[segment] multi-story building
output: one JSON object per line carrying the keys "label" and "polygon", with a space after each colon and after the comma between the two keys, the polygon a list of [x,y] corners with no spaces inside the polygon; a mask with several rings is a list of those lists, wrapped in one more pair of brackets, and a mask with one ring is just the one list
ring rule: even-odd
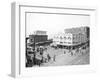
{"label": "multi-story building", "polygon": [[51,41],[53,40],[48,40],[48,34],[47,36],[46,31],[38,31],[40,30],[34,32],[34,34],[30,35],[29,36],[29,45],[31,45],[35,50],[36,46],[42,46],[47,45],[53,42]]}
{"label": "multi-story building", "polygon": [[64,45],[62,46],[67,45],[72,45],[72,34],[68,33],[64,34],[66,33],[59,33],[61,34],[56,34],[53,39],[53,43],[59,45]]}
{"label": "multi-story building", "polygon": [[77,46],[82,44],[88,41],[89,39],[89,27],[79,27],[75,28],[71,28],[63,30],[66,32],[64,33],[56,34],[53,39],[53,42],[58,45],[65,46]]}
{"label": "multi-story building", "polygon": [[88,31],[89,27],[79,27],[77,28],[65,29],[65,35],[67,33],[71,33],[73,36],[73,45],[76,45],[87,42],[87,41],[89,38],[89,29]]}
{"label": "multi-story building", "polygon": [[34,31],[34,34],[30,35],[29,34],[30,43],[34,42],[37,43],[47,41],[48,35],[47,37],[46,31]]}
{"label": "multi-story building", "polygon": [[35,43],[39,43],[42,42],[40,43],[47,41],[47,35],[29,35],[30,41],[30,43],[35,42]]}

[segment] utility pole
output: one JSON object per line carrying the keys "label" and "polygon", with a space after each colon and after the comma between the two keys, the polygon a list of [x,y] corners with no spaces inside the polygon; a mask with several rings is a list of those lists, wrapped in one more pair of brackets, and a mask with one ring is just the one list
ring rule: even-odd
{"label": "utility pole", "polygon": [[33,45],[33,52],[35,49],[35,34],[34,36],[33,40],[34,38]]}

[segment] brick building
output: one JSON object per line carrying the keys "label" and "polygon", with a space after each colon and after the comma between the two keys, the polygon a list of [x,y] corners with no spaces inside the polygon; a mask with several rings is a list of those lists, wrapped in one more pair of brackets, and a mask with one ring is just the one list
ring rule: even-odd
{"label": "brick building", "polygon": [[73,40],[73,45],[75,45],[87,42],[87,41],[89,38],[89,27],[79,27],[75,28],[65,29],[65,35],[67,33],[71,33],[73,35],[73,39],[72,42]]}

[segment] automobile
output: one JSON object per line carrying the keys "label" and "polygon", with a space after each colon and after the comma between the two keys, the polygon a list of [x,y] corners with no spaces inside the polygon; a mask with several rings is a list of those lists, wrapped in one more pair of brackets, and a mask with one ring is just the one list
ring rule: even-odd
{"label": "automobile", "polygon": [[51,43],[50,46],[53,47],[57,46],[57,44],[53,43]]}

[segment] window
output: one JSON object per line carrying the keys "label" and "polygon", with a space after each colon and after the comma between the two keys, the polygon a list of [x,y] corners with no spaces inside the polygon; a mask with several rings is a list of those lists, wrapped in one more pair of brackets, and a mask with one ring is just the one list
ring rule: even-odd
{"label": "window", "polygon": [[71,42],[68,42],[68,44],[71,44]]}
{"label": "window", "polygon": [[61,39],[63,39],[61,35],[60,38]]}
{"label": "window", "polygon": [[66,37],[63,38],[66,39]]}
{"label": "window", "polygon": [[68,37],[69,40],[71,40],[71,37]]}

